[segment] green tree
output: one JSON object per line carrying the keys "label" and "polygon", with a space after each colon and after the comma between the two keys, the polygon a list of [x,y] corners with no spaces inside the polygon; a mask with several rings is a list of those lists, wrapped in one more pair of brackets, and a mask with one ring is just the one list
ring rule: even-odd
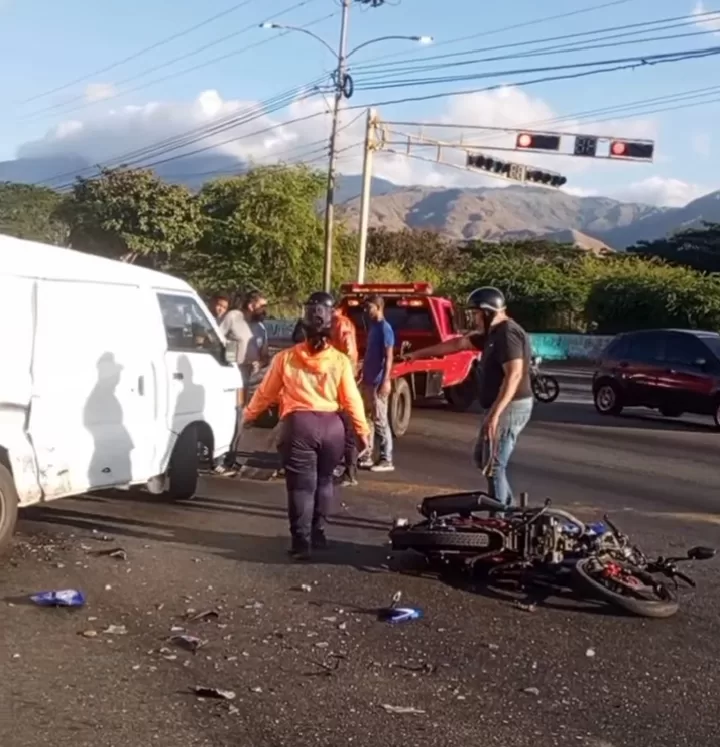
{"label": "green tree", "polygon": [[670,266],[659,260],[649,261],[638,257],[628,256],[608,264],[604,272],[593,281],[586,305],[587,317],[596,322],[600,333],[612,334],[630,329],[666,327],[720,329],[720,280],[715,276],[709,276],[685,267]]}
{"label": "green tree", "polygon": [[[255,169],[241,176],[216,180],[205,184],[197,197],[204,219],[203,235],[196,251],[184,257],[182,265],[187,275],[200,287],[207,289],[235,287],[253,287],[261,289],[275,300],[295,304],[321,284],[323,261],[323,221],[317,207],[325,186],[324,175],[305,166],[273,166]],[[347,270],[343,249],[349,247],[339,231],[335,247],[334,275],[338,278]]]}
{"label": "green tree", "polygon": [[169,269],[169,259],[179,252],[193,248],[200,236],[200,214],[195,200],[186,188],[161,181],[148,169],[103,169],[99,177],[90,179],[82,178],[78,179],[69,198],[62,203],[57,212],[70,228],[69,242],[73,248],[129,262],[137,262],[161,269]]}
{"label": "green tree", "polygon": [[48,188],[24,184],[5,182],[0,184],[0,233],[24,239],[51,244],[63,245],[67,239],[68,233],[67,226],[56,216],[55,212],[62,199],[58,193]]}
{"label": "green tree", "polygon": [[384,228],[371,228],[368,233],[367,246],[367,259],[369,264],[379,266],[389,263],[395,263],[407,275],[414,272],[414,267],[421,266],[442,268],[446,271],[455,270],[462,264],[463,257],[456,243],[431,230],[405,228],[400,231],[390,231]]}
{"label": "green tree", "polygon": [[642,241],[628,249],[628,251],[645,257],[655,257],[676,265],[683,265],[700,271],[711,272],[720,272],[720,223],[703,222],[702,227],[689,228],[667,237],[653,241]]}

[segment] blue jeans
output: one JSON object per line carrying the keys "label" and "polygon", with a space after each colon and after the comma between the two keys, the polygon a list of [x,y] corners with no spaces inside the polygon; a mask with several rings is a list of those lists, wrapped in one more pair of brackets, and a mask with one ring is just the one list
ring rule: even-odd
{"label": "blue jeans", "polygon": [[513,502],[513,494],[507,478],[507,471],[508,463],[516,445],[518,437],[529,421],[532,413],[533,405],[533,397],[512,401],[500,416],[495,445],[491,444],[482,429],[479,434],[475,446],[473,455],[476,465],[486,473],[489,495],[509,507]]}

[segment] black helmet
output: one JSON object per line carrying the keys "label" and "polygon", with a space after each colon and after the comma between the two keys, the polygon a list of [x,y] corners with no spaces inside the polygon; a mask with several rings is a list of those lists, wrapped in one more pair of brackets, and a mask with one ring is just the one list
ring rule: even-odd
{"label": "black helmet", "polygon": [[332,295],[329,292],[319,291],[312,294],[305,303],[306,306],[311,305],[319,305],[326,306],[330,308],[334,308],[335,301]]}
{"label": "black helmet", "polygon": [[482,287],[476,289],[470,293],[467,299],[466,305],[469,309],[487,312],[492,315],[506,309],[506,301],[502,292],[496,288],[492,287]]}
{"label": "black helmet", "polygon": [[334,303],[334,298],[330,293],[324,292],[314,292],[304,304],[304,313],[302,322],[307,334],[308,338],[316,340],[321,340],[330,336]]}

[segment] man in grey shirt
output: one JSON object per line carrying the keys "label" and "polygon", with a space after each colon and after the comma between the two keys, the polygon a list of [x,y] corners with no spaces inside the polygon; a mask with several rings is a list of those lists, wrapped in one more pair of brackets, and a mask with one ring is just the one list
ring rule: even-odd
{"label": "man in grey shirt", "polygon": [[251,379],[257,377],[263,367],[268,365],[270,357],[269,355],[267,331],[263,322],[267,313],[267,299],[258,291],[252,291],[246,295],[240,305],[224,314],[218,321],[220,328],[227,340],[238,344],[237,361],[242,377],[243,385],[243,402],[238,401],[236,428],[231,450],[225,466],[217,466],[216,472],[223,473],[234,468],[237,457],[242,429],[242,407],[249,399],[248,393],[252,383]]}
{"label": "man in grey shirt", "polygon": [[269,363],[268,339],[267,331],[263,322],[267,314],[267,299],[258,291],[252,291],[245,296],[239,308],[228,311],[219,321],[220,329],[229,341],[238,342],[238,364],[242,373],[244,386],[247,388],[251,377]]}

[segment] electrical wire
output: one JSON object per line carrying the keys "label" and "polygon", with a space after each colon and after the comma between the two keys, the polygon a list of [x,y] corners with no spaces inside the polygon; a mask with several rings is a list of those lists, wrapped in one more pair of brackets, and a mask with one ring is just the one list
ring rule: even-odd
{"label": "electrical wire", "polygon": [[605,60],[571,63],[570,64],[489,72],[477,74],[415,79],[410,79],[388,83],[355,84],[355,90],[381,90],[416,86],[437,85],[435,84],[466,82],[494,77],[540,73],[592,67],[631,64],[634,66],[659,64],[663,62],[678,61],[715,56],[720,53],[720,46],[650,55],[643,55]]}
{"label": "electrical wire", "polygon": [[[612,0],[581,9],[542,17],[523,22],[495,28],[469,35],[457,37],[432,44],[434,48],[460,43],[474,39],[486,37],[501,33],[543,24],[547,22],[560,20],[627,3],[636,0]],[[371,61],[378,62],[398,57],[407,53],[403,51],[387,54],[372,58]]]}
{"label": "electrical wire", "polygon": [[[428,63],[440,60],[448,60],[475,54],[511,49],[550,42],[562,41],[561,48],[569,44],[583,44],[594,41],[604,40],[619,37],[611,36],[586,39],[586,37],[596,37],[601,34],[608,34],[612,32],[624,32],[618,36],[625,36],[684,27],[690,25],[697,25],[699,21],[717,20],[720,15],[720,11],[707,11],[700,14],[694,14],[662,18],[652,21],[645,21],[632,24],[617,25],[568,34],[557,35],[543,38],[488,46],[452,53],[437,55],[425,56],[420,61],[412,58],[389,63],[377,64],[367,63],[353,66],[352,70],[364,72],[378,68],[384,71],[392,72],[394,67],[406,65],[411,65],[413,69],[418,69],[414,63]],[[574,42],[567,42],[572,39],[579,40]],[[662,27],[658,24],[667,24]]]}
{"label": "electrical wire", "polygon": [[[174,136],[133,151],[122,153],[104,162],[101,166],[108,167],[127,165],[145,157],[153,157],[164,153],[171,149],[191,145],[210,136],[241,126],[261,117],[266,116],[286,107],[291,103],[309,97],[310,92],[299,89],[289,89],[289,90],[255,106],[248,107],[234,114]],[[48,185],[52,182],[81,175],[87,172],[97,170],[95,165],[78,171],[66,172],[36,182],[37,185]]]}
{"label": "electrical wire", "polygon": [[[246,53],[251,50],[267,44],[291,33],[291,30],[284,30],[240,49],[211,59],[174,73],[160,77],[96,101],[89,102],[85,100],[85,95],[81,94],[63,102],[47,106],[29,113],[18,120],[24,122],[57,110],[62,115],[101,104],[105,105],[110,101],[114,100],[169,80],[175,79],[220,62]],[[154,66],[121,81],[115,85],[121,86],[196,55],[211,47],[257,28],[260,24],[255,22],[239,30],[166,62]],[[318,0],[302,0],[265,19],[270,20],[317,1]],[[306,28],[328,20],[338,14],[336,10],[304,24],[301,28]],[[83,102],[75,106],[67,107],[75,102]]]}
{"label": "electrical wire", "polygon": [[191,26],[162,39],[124,58],[55,88],[34,95],[18,103],[22,104],[29,103],[65,90],[73,86],[109,72],[167,44],[183,37],[213,22],[229,15],[258,0],[244,0]]}
{"label": "electrical wire", "polygon": [[[668,55],[658,55],[651,58],[630,58],[629,62],[595,70],[584,69],[577,72],[529,79],[516,82],[515,87],[521,87],[554,81],[575,79],[636,68],[639,66],[664,64],[698,58],[696,53],[682,55],[677,53]],[[472,90],[447,91],[419,96],[408,96],[402,98],[346,107],[345,111],[364,110],[368,107],[385,107],[410,102],[423,101],[496,90],[505,87],[507,82]],[[315,118],[326,113],[318,112],[307,116],[284,122],[278,123],[254,132],[218,143],[209,145],[190,152],[176,155],[144,165],[145,168],[150,168],[220,147],[224,145],[271,131],[280,127]],[[595,66],[602,64],[607,65],[617,61],[594,62]],[[585,67],[585,65],[575,65],[573,66],[563,66],[563,69]],[[720,54],[720,47],[712,48],[712,54]],[[207,135],[200,135],[198,139],[203,140]],[[506,76],[508,72],[494,74]]]}
{"label": "electrical wire", "polygon": [[[434,65],[419,66],[387,71],[379,80],[386,79],[392,80],[394,76],[405,75],[409,73],[418,73],[426,70],[435,71],[447,68],[456,68],[484,63],[515,59],[522,59],[552,55],[575,53],[579,53],[611,47],[669,41],[718,33],[713,30],[705,30],[643,38],[635,38],[616,41],[621,38],[645,32],[625,32],[597,39],[602,43],[589,44],[577,42],[534,49],[526,52],[488,57],[471,60],[456,61]],[[362,74],[354,76],[355,81],[362,81]],[[669,26],[659,30],[674,28]]]}

